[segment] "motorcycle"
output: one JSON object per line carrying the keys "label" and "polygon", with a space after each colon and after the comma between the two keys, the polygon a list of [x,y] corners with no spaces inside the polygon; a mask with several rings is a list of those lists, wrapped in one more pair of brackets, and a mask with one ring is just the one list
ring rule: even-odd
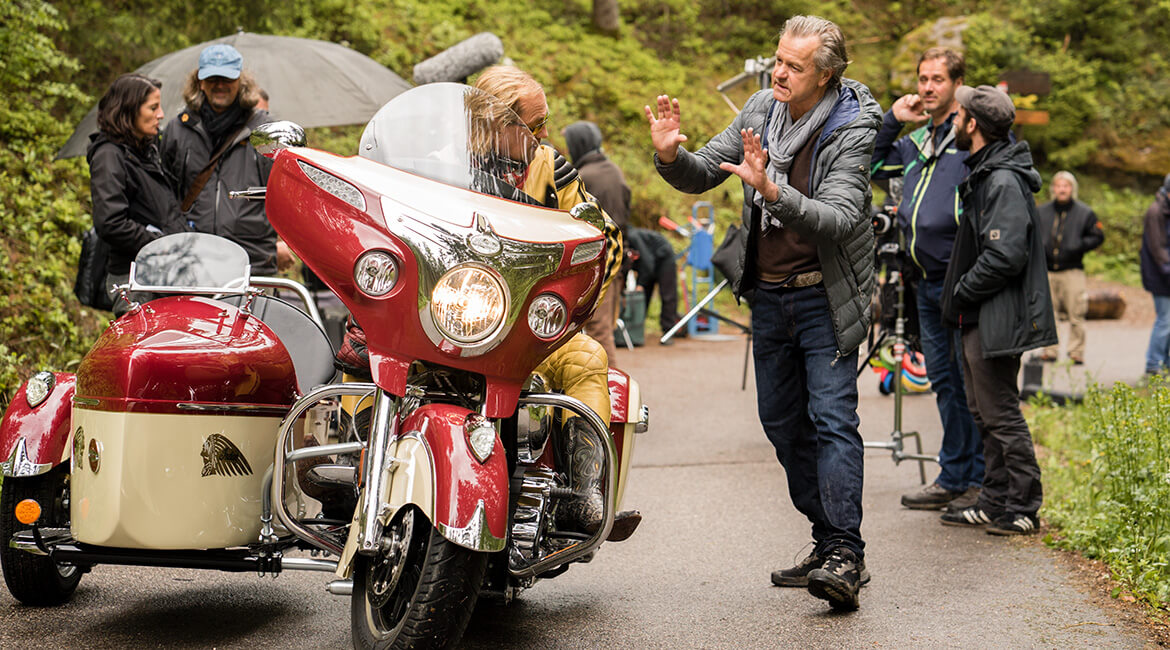
{"label": "motorcycle", "polygon": [[[184,233],[158,239],[141,249],[118,296],[130,309],[107,328],[74,373],[39,372],[18,389],[0,424],[0,563],[9,592],[26,605],[55,605],[69,600],[84,573],[101,564],[194,568],[276,575],[287,569],[333,572],[327,591],[350,598],[353,645],[360,648],[436,646],[457,642],[480,595],[510,601],[521,591],[591,559],[610,533],[628,478],[635,437],[649,425],[637,383],[622,371],[609,369],[610,422],[576,398],[552,390],[534,368],[581,329],[601,296],[605,259],[602,213],[590,202],[566,211],[547,208],[515,187],[516,152],[530,156],[538,144],[495,99],[460,84],[431,84],[404,93],[381,109],[363,133],[360,156],[342,157],[304,147],[302,130],[288,123],[265,125],[253,135],[254,146],[274,160],[267,186],[238,193],[240,199],[265,199],[268,217],[284,241],[343,302],[366,333],[371,381],[337,380],[333,350],[305,288],[287,279],[251,277],[243,249],[211,234]],[[603,516],[595,531],[574,530],[558,522],[557,509],[574,498],[562,429],[572,417],[601,439]],[[302,307],[269,294],[273,289],[301,299]]]}

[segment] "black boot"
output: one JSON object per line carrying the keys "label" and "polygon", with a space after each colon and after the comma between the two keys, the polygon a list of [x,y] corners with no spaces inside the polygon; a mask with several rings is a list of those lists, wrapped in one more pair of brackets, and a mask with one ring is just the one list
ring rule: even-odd
{"label": "black boot", "polygon": [[604,498],[600,489],[600,483],[604,456],[597,435],[581,418],[573,417],[566,422],[563,428],[569,466],[570,487],[577,496],[558,505],[558,525],[569,529],[592,533],[600,526],[604,512]]}

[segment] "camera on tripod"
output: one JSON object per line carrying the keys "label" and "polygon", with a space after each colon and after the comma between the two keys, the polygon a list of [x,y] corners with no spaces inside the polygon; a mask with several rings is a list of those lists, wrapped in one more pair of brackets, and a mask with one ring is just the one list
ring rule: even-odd
{"label": "camera on tripod", "polygon": [[897,210],[897,206],[884,206],[873,211],[872,218],[872,223],[875,236],[880,236],[891,232],[894,228]]}

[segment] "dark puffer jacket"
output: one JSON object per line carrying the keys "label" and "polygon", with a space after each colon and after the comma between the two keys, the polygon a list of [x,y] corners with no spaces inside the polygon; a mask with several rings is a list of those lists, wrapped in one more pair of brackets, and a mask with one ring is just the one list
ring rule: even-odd
{"label": "dark puffer jacket", "polygon": [[[213,172],[185,217],[193,223],[195,230],[224,237],[241,245],[249,255],[252,275],[273,275],[277,272],[276,253],[276,234],[266,217],[264,201],[230,200],[228,192],[266,185],[273,161],[257,153],[247,140],[249,135],[240,124],[235,139],[236,143],[218,161]],[[163,130],[161,149],[163,166],[178,182],[177,197],[185,197],[194,180],[206,166],[215,149],[210,137],[201,124],[199,111],[185,110]],[[266,111],[252,111],[246,123],[249,131],[270,120]]]}
{"label": "dark puffer jacket", "polygon": [[1002,140],[991,143],[966,160],[972,172],[959,187],[963,210],[943,288],[942,305],[944,320],[954,326],[977,323],[984,357],[989,358],[1019,355],[1028,350],[1057,343],[1057,335],[1050,293],[1039,218],[1033,195],[1041,186],[1041,178],[1034,168],[1027,142],[1010,143]]}
{"label": "dark puffer jacket", "polygon": [[[842,79],[841,93],[814,147],[810,199],[791,186],[782,186],[778,200],[765,206],[782,223],[816,244],[840,355],[852,353],[865,338],[870,322],[870,303],[873,286],[874,238],[868,210],[872,196],[869,184],[870,161],[882,112],[866,86],[850,79]],[[675,161],[667,166],[654,156],[658,172],[667,182],[683,192],[700,194],[722,183],[731,174],[718,168],[721,162],[741,163],[743,158],[741,129],[751,128],[757,133],[763,133],[767,114],[775,101],[770,89],[754,93],[731,124],[693,155],[680,147]],[[740,265],[743,271],[736,295],[740,297],[754,289],[756,280],[755,253],[761,215],[753,200],[755,190],[744,184],[743,222],[750,233]]]}
{"label": "dark puffer jacket", "polygon": [[97,233],[110,247],[106,270],[109,275],[126,275],[129,271],[130,263],[144,245],[161,236],[187,230],[186,223],[180,214],[178,201],[160,165],[158,149],[152,144],[143,151],[115,142],[100,132],[92,136],[87,152],[87,160],[90,168],[94,226]]}
{"label": "dark puffer jacket", "polygon": [[1104,240],[1104,234],[1097,216],[1087,204],[1075,199],[1069,205],[1059,205],[1054,200],[1039,206],[1040,230],[1043,236],[1048,271],[1058,271],[1083,268],[1083,257],[1085,253],[1100,246]]}

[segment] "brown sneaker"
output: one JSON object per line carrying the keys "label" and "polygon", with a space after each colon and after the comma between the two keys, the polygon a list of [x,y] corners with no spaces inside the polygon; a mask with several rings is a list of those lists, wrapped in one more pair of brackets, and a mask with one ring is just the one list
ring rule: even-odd
{"label": "brown sneaker", "polygon": [[971,486],[958,497],[947,504],[946,509],[949,512],[955,512],[976,505],[981,491],[981,486]]}
{"label": "brown sneaker", "polygon": [[935,482],[920,490],[901,496],[901,504],[909,509],[928,510],[936,510],[941,509],[964,493],[958,492],[953,492],[942,487]]}

